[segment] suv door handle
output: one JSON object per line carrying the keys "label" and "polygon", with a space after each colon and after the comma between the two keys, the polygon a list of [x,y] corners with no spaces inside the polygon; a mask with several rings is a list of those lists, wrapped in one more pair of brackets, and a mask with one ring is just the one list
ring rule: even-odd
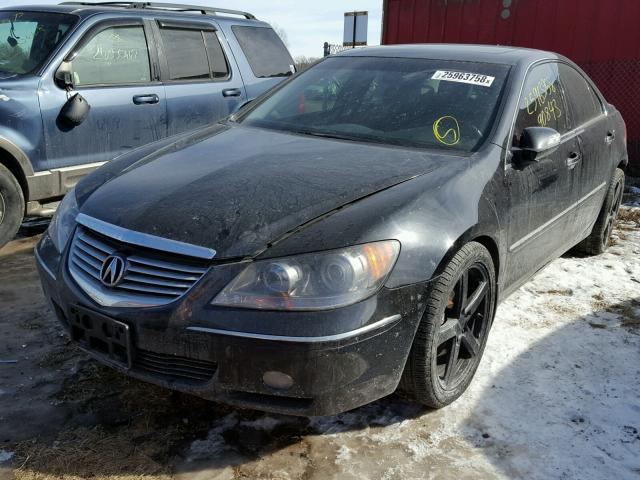
{"label": "suv door handle", "polygon": [[133,103],[137,105],[146,104],[156,104],[160,101],[158,95],[154,94],[145,94],[143,95],[135,95],[133,98]]}
{"label": "suv door handle", "polygon": [[241,96],[242,92],[239,88],[230,88],[222,90],[222,95],[225,97],[236,97]]}
{"label": "suv door handle", "polygon": [[581,160],[581,156],[580,154],[576,152],[572,152],[569,156],[566,161],[567,166],[570,170],[574,168]]}
{"label": "suv door handle", "polygon": [[608,145],[610,145],[613,141],[615,138],[615,130],[613,130],[608,132],[605,138],[605,143]]}

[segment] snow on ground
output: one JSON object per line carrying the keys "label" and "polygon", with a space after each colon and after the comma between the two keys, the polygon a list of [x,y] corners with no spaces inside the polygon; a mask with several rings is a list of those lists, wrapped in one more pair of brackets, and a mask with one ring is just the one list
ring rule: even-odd
{"label": "snow on ground", "polygon": [[13,456],[14,454],[11,452],[4,450],[0,449],[0,463],[8,462]]}
{"label": "snow on ground", "polygon": [[[640,478],[640,231],[637,225],[621,223],[612,247],[603,255],[586,259],[568,254],[552,263],[499,307],[480,368],[469,390],[453,405],[438,411],[428,411],[393,396],[336,417],[312,419],[304,433],[276,447],[261,450],[259,455],[246,456],[225,443],[225,434],[243,426],[261,430],[264,436],[288,425],[299,425],[301,420],[267,414],[247,423],[233,412],[215,425],[207,439],[193,442],[185,462],[200,461],[198,469],[190,468],[183,478],[282,478],[397,479],[429,478],[460,479],[492,478],[567,479]],[[220,457],[235,457],[221,464]],[[627,203],[640,204],[640,196]]]}

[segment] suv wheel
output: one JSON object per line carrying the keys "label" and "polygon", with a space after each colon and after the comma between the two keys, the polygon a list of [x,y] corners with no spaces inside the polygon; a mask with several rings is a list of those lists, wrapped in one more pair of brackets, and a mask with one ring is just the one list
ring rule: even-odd
{"label": "suv wheel", "polygon": [[8,169],[0,164],[0,248],[12,239],[17,232],[22,222],[25,206],[24,196],[21,188],[18,182]]}

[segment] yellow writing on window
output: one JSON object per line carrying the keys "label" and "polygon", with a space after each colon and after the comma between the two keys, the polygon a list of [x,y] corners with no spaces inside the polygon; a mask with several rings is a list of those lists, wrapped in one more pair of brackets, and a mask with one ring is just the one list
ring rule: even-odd
{"label": "yellow writing on window", "polygon": [[531,88],[524,98],[528,115],[536,116],[537,122],[539,126],[547,126],[552,120],[556,120],[562,117],[562,110],[555,95],[557,91],[556,85],[547,78],[543,77]]}
{"label": "yellow writing on window", "polygon": [[433,123],[433,132],[436,139],[441,143],[448,146],[453,146],[459,143],[460,139],[460,127],[457,119],[452,116],[447,115],[439,118]]}

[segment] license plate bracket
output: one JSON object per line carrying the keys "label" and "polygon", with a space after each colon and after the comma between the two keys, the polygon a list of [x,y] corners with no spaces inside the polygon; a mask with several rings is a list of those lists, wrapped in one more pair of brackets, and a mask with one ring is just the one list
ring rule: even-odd
{"label": "license plate bracket", "polygon": [[69,309],[70,329],[71,338],[78,343],[85,349],[100,356],[106,360],[129,369],[132,367],[133,360],[132,356],[131,329],[127,324],[88,309],[78,306],[74,306]]}

